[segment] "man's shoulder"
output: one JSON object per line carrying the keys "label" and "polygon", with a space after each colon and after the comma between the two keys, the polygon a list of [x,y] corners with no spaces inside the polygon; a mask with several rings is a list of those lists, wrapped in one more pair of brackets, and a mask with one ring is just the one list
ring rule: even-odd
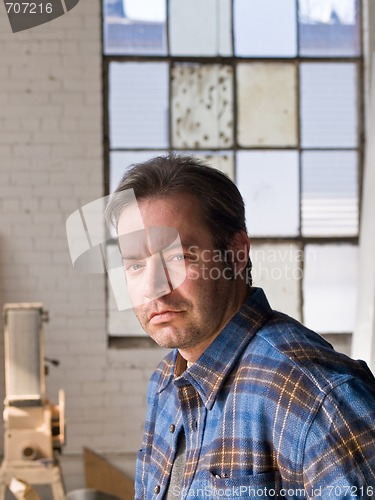
{"label": "man's shoulder", "polygon": [[292,376],[301,383],[310,384],[320,392],[328,392],[335,386],[353,378],[358,378],[374,387],[374,379],[366,364],[362,361],[356,361],[341,353],[335,351],[331,345],[315,332],[307,328],[296,320],[282,313],[274,311],[267,323],[260,328],[255,337],[246,350],[245,357],[249,356],[256,359],[259,364],[268,364],[276,371],[285,372],[286,377]]}

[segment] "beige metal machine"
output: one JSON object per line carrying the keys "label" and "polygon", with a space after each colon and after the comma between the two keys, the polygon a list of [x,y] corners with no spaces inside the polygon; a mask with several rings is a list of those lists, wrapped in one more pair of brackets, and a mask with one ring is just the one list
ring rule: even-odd
{"label": "beige metal machine", "polygon": [[61,472],[55,451],[60,451],[64,443],[64,392],[60,389],[58,405],[53,405],[46,399],[43,330],[42,323],[48,318],[41,303],[18,303],[4,305],[5,382],[6,386],[6,395],[4,403],[4,458],[0,470],[0,500],[4,500],[6,491],[13,478],[31,485],[38,484],[50,484],[54,500],[64,500],[65,494]]}

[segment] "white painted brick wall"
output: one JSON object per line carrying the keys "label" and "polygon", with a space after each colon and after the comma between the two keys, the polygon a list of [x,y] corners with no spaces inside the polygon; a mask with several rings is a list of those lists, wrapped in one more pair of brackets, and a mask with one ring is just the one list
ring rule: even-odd
{"label": "white painted brick wall", "polygon": [[[11,32],[3,4],[0,6],[0,302],[41,301],[50,312],[50,321],[45,327],[46,355],[60,360],[60,367],[51,367],[47,378],[48,394],[51,400],[56,401],[58,388],[65,388],[67,403],[67,429],[68,441],[62,460],[65,480],[68,490],[84,485],[81,455],[83,445],[108,455],[121,467],[133,474],[135,453],[141,442],[148,377],[164,353],[156,349],[142,350],[108,349],[106,336],[105,279],[100,275],[87,276],[74,271],[71,265],[65,234],[65,219],[80,206],[103,195],[103,156],[101,54],[101,15],[100,0],[80,0],[79,4],[67,14],[47,24],[16,34]],[[3,369],[0,373],[1,401],[4,395]],[[3,336],[1,332],[0,354],[3,365]],[[0,453],[4,442],[0,433]]]}

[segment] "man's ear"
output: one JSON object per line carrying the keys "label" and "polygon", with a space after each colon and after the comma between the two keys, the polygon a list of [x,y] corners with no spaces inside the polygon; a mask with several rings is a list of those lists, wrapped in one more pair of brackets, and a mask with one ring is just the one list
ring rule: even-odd
{"label": "man's ear", "polygon": [[245,268],[247,264],[249,259],[250,243],[250,238],[244,230],[240,230],[233,236],[232,241],[230,247],[232,251],[233,259],[233,264],[237,272],[241,271]]}

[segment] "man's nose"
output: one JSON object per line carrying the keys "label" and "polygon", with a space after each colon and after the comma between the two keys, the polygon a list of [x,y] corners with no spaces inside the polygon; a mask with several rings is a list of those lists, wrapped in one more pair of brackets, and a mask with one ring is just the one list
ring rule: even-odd
{"label": "man's nose", "polygon": [[152,256],[147,259],[146,271],[144,275],[144,294],[147,300],[153,300],[169,293],[172,291],[167,275],[166,267],[165,267],[163,259],[160,253],[159,253]]}

